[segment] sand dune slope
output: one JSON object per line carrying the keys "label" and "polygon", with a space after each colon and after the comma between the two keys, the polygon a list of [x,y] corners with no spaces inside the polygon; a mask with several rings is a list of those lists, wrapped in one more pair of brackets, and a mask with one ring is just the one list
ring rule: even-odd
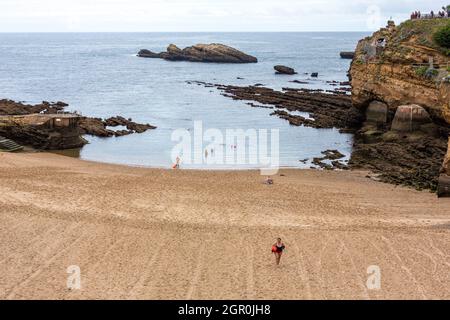
{"label": "sand dune slope", "polygon": [[[222,172],[168,171],[91,163],[49,154],[0,154],[0,299],[336,299],[421,299],[450,298],[450,199],[436,199],[433,194],[396,187],[368,180],[363,172],[327,172],[287,170],[282,172],[285,176],[276,177],[274,186],[264,186],[258,172]],[[271,245],[279,235],[284,239],[288,249],[280,267],[276,267],[270,252]],[[82,290],[68,290],[67,285],[67,268],[73,265],[80,266]],[[381,269],[381,290],[372,290],[367,287],[367,268],[374,265]]]}

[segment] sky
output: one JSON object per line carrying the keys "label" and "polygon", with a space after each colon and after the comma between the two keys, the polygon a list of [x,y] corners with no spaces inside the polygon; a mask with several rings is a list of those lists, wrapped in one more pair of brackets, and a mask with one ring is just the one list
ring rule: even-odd
{"label": "sky", "polygon": [[408,19],[412,10],[421,10],[422,12],[437,11],[450,0],[286,0],[80,0],[0,0],[0,32],[213,32],[298,31],[374,31],[385,25],[387,20],[392,17],[397,23]]}

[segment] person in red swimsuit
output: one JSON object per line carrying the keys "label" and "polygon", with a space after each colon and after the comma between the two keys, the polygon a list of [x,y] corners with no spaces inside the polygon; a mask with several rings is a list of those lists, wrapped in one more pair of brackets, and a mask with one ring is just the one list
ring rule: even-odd
{"label": "person in red swimsuit", "polygon": [[286,247],[282,241],[282,239],[280,238],[278,238],[276,243],[273,245],[272,250],[272,251],[275,256],[277,265],[280,265],[280,261],[283,253],[286,248]]}

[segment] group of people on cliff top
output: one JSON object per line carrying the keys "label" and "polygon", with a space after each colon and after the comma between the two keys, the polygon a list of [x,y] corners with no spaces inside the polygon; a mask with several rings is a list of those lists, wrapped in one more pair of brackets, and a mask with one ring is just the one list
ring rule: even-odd
{"label": "group of people on cliff top", "polygon": [[443,10],[436,13],[432,10],[429,14],[423,14],[419,11],[415,11],[411,14],[411,18],[412,20],[419,19],[425,19],[444,18],[450,18],[450,5],[446,7],[442,7]]}

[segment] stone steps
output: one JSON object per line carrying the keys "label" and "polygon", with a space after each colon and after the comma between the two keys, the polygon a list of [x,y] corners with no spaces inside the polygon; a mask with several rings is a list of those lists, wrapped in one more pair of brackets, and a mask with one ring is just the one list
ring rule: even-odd
{"label": "stone steps", "polygon": [[23,146],[22,146],[18,144],[12,140],[2,137],[0,137],[0,151],[12,152],[19,151],[23,150]]}

